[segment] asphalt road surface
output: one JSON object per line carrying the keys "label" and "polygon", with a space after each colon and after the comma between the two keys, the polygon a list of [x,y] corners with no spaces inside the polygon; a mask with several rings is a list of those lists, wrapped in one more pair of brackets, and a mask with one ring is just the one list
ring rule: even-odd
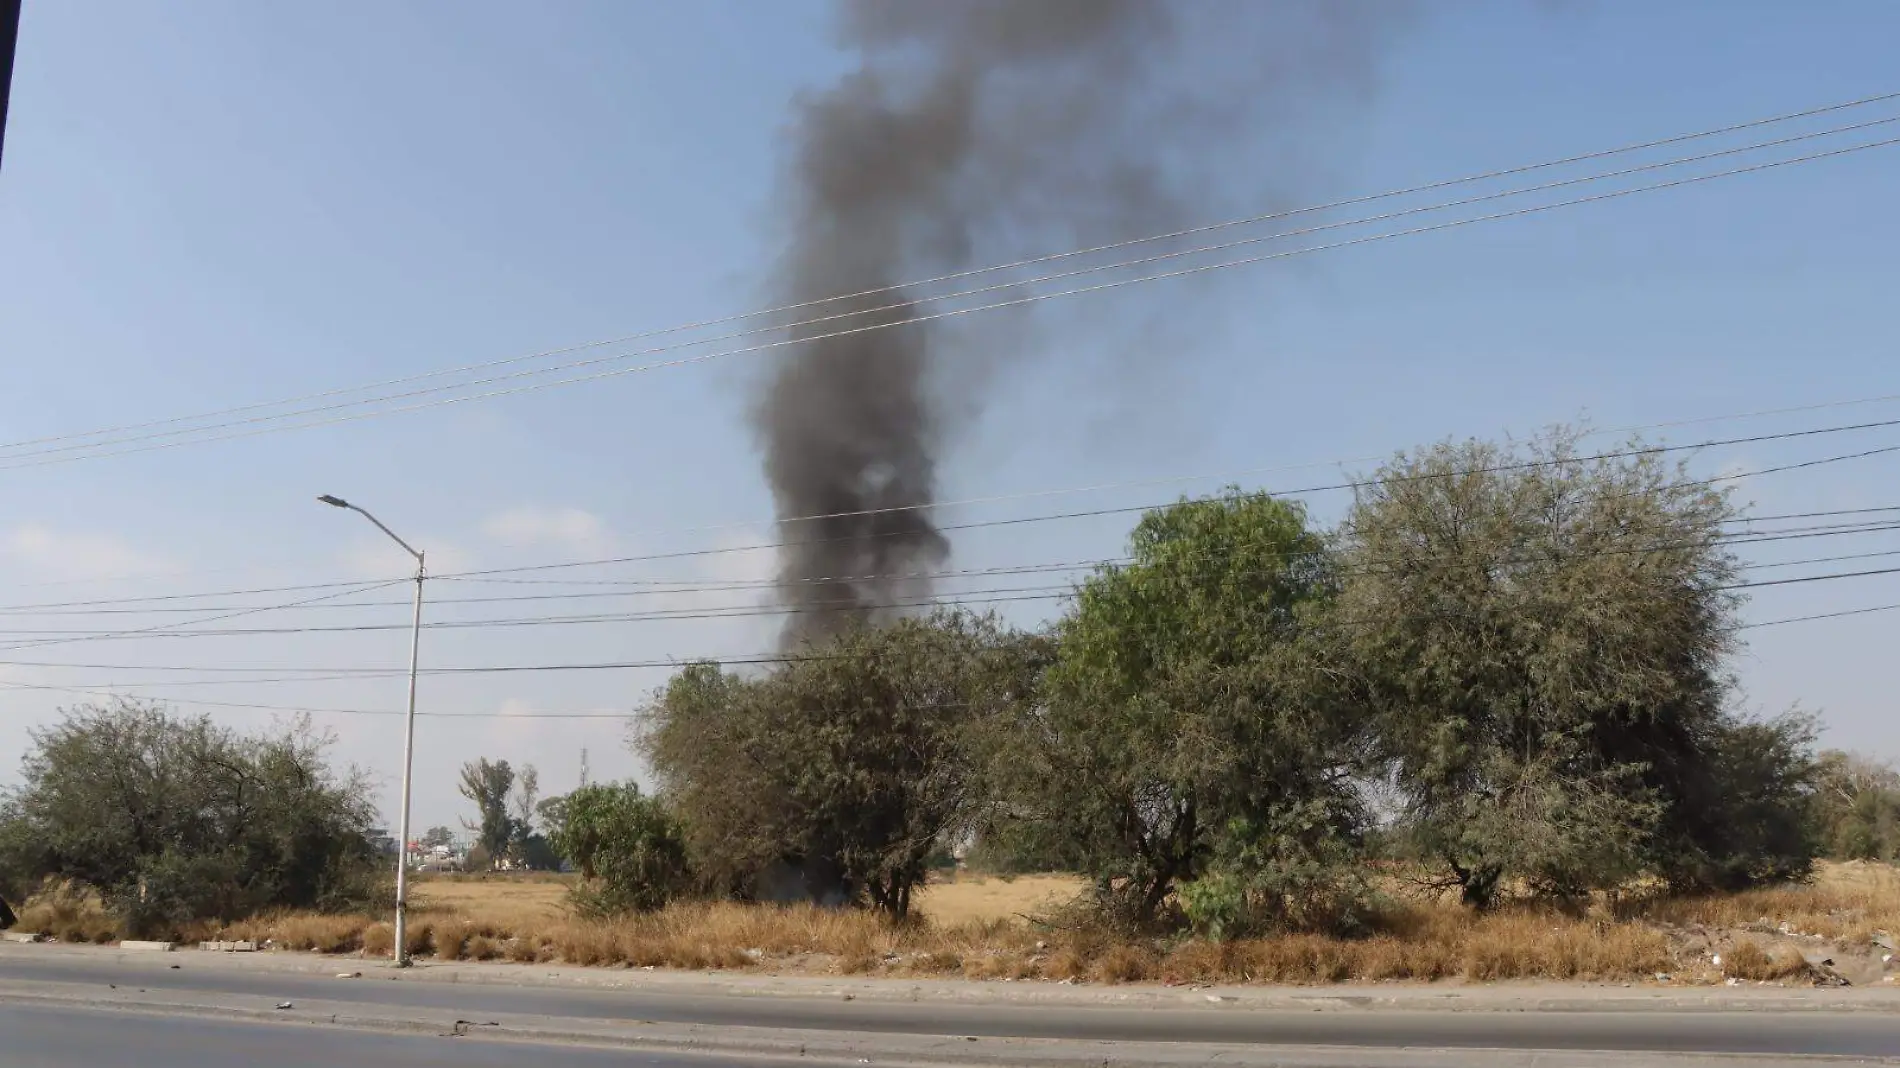
{"label": "asphalt road surface", "polygon": [[[1325,1012],[1213,1006],[1170,1008],[719,995],[700,992],[430,981],[426,972],[403,977],[369,966],[361,979],[228,967],[194,954],[124,955],[105,951],[45,952],[24,948],[0,956],[0,987],[26,994],[34,990],[187,996],[197,1003],[250,1012],[274,1009],[279,1001],[323,1003],[370,1016],[400,1014],[428,1020],[494,1020],[513,1028],[532,1018],[787,1031],[1158,1044],[1213,1043],[1263,1048],[1334,1048],[1392,1053],[1411,1049],[1752,1055],[1771,1058],[1798,1055],[1900,1058],[1900,1014],[1881,1012],[1644,1011],[1526,1012],[1359,1010]],[[203,1068],[233,1064],[301,1064],[282,1057],[279,1025],[99,1012],[95,1026],[70,1017],[89,1011],[11,1001],[0,992],[0,1065],[180,1064]],[[510,1065],[527,1060],[516,1046],[301,1027],[312,1038],[289,1048],[324,1054],[310,1064],[487,1064],[465,1058],[478,1050],[513,1050]],[[610,1054],[559,1046],[561,1054],[531,1058],[548,1068],[567,1065],[691,1063],[713,1068],[742,1061],[668,1060],[622,1050]],[[255,1043],[269,1040],[278,1052],[257,1061]],[[365,1044],[362,1056],[338,1054],[350,1043]],[[449,1050],[452,1061],[429,1060]]]}
{"label": "asphalt road surface", "polygon": [[169,1017],[95,1010],[0,1006],[0,1064],[10,1068],[281,1068],[521,1068],[525,1063],[542,1068],[735,1068],[757,1062],[693,1055],[673,1055],[543,1044],[468,1042],[423,1035],[405,1035],[178,1016]]}

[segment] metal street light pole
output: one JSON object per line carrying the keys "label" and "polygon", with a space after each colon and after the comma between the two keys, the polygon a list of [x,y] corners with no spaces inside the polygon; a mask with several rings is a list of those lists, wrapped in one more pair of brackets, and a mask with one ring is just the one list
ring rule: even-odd
{"label": "metal street light pole", "polygon": [[406,941],[407,848],[410,836],[411,785],[415,728],[417,682],[425,568],[425,554],[411,546],[369,512],[340,498],[328,494],[317,497],[325,504],[354,511],[363,516],[415,558],[416,564],[412,635],[405,728],[398,837],[398,861],[393,953],[395,967],[406,967],[410,964]]}

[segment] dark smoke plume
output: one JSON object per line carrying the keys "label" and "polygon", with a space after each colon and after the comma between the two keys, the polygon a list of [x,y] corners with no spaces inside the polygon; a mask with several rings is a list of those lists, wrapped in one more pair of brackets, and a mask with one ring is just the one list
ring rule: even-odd
{"label": "dark smoke plume", "polygon": [[[1116,0],[849,0],[841,4],[841,37],[861,63],[834,87],[796,102],[785,195],[788,248],[776,275],[774,299],[801,302],[899,285],[910,279],[1087,244],[1119,240],[1215,218],[1203,179],[1221,169],[1236,118],[1266,126],[1283,121],[1286,99],[1334,85],[1358,86],[1375,29],[1336,1],[1225,4]],[[874,606],[923,599],[927,581],[888,577],[937,567],[950,548],[926,506],[936,498],[938,459],[953,421],[944,398],[980,379],[986,367],[1015,359],[1010,313],[988,312],[981,331],[958,330],[958,320],[901,326],[792,346],[771,375],[754,413],[784,543],[778,566],[791,614],[782,640],[792,646],[901,610]],[[1244,87],[1219,81],[1178,44],[1260,39],[1259,51],[1241,50]],[[925,294],[889,291],[823,306],[807,316],[893,305]],[[872,320],[837,320],[791,331],[809,337]],[[1286,184],[1267,174],[1253,183],[1254,205]],[[874,316],[885,323],[909,317],[901,309]],[[974,333],[988,351],[963,352]]]}

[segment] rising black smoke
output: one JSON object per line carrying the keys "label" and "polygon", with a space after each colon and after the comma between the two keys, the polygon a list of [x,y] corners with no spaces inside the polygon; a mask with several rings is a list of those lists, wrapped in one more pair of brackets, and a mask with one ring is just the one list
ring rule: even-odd
{"label": "rising black smoke", "polygon": [[[775,299],[797,303],[876,289],[875,295],[825,305],[809,315],[882,307],[922,295],[889,288],[914,279],[1017,256],[1123,239],[1207,219],[1205,176],[1219,171],[1234,119],[1283,126],[1288,98],[1320,89],[1364,86],[1363,65],[1378,28],[1337,1],[1220,4],[1161,0],[846,0],[841,5],[841,40],[861,61],[838,85],[795,104],[785,206],[789,247],[776,276]],[[874,606],[920,600],[929,582],[896,576],[941,565],[950,549],[927,508],[936,495],[938,459],[952,425],[941,396],[960,376],[1019,355],[1005,319],[981,334],[988,352],[950,354],[960,334],[942,321],[859,333],[792,346],[773,371],[754,413],[784,543],[778,566],[791,614],[782,639],[791,646],[897,611]],[[1195,67],[1184,41],[1209,34],[1262,41],[1241,90]],[[793,329],[806,337],[907,315],[901,310]],[[1253,204],[1282,187],[1264,174]]]}

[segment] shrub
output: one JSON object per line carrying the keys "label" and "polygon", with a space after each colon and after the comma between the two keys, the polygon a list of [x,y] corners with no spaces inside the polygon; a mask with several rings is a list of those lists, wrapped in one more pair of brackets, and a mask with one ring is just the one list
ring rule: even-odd
{"label": "shrub", "polygon": [[683,833],[677,821],[657,798],[643,796],[635,783],[586,786],[567,796],[562,823],[552,845],[579,870],[584,879],[573,891],[574,906],[584,915],[593,916],[658,909],[689,891],[693,883]]}
{"label": "shrub", "polygon": [[305,720],[265,735],[241,735],[201,717],[176,716],[158,706],[124,701],[68,709],[59,724],[33,732],[20,786],[0,809],[0,860],[12,884],[54,876],[91,889],[132,935],[176,934],[200,920],[230,921],[276,908],[338,909],[368,898],[380,880],[367,834],[375,816],[360,772],[334,773],[323,759],[329,738],[313,733]]}

